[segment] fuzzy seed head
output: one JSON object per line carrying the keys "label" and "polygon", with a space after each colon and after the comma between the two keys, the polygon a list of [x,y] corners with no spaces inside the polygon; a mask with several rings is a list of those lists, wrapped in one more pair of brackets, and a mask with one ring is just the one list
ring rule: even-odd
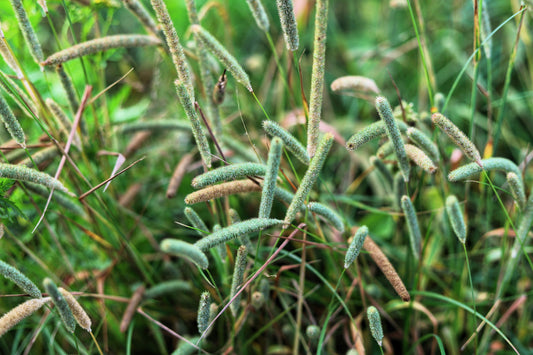
{"label": "fuzzy seed head", "polygon": [[425,171],[432,174],[437,170],[437,166],[433,162],[426,154],[426,153],[417,147],[413,145],[409,144],[405,144],[404,146],[408,157],[416,164]]}
{"label": "fuzzy seed head", "polygon": [[310,157],[314,156],[318,144],[319,132],[319,128],[321,117],[324,83],[324,76],[327,26],[328,0],[316,0],[315,28],[312,71],[311,86],[309,109],[309,119],[307,133],[307,149]]}
{"label": "fuzzy seed head", "polygon": [[72,333],[74,332],[76,325],[76,321],[70,308],[67,302],[53,281],[46,277],[43,281],[43,285],[47,293],[48,293],[57,309],[64,324],[67,330]]}
{"label": "fuzzy seed head", "polygon": [[371,306],[367,308],[367,315],[369,322],[371,333],[373,337],[381,348],[382,342],[384,337],[383,332],[380,316],[378,310],[373,306]]}
{"label": "fuzzy seed head", "polygon": [[287,49],[294,52],[298,49],[299,43],[299,39],[297,26],[294,9],[293,8],[293,0],[276,0],[279,15],[282,29],[284,34],[284,38],[287,46]]}
{"label": "fuzzy seed head", "polygon": [[410,167],[405,148],[397,122],[394,118],[391,106],[385,97],[376,97],[376,107],[380,117],[385,123],[386,130],[390,141],[392,141],[394,146],[394,151],[399,163],[401,172],[402,172],[405,182],[409,182],[409,177]]}
{"label": "fuzzy seed head", "polygon": [[446,209],[450,223],[456,235],[461,243],[465,244],[466,240],[467,232],[462,211],[458,201],[455,195],[451,195],[446,198]]}
{"label": "fuzzy seed head", "polygon": [[32,297],[37,298],[41,298],[42,296],[41,292],[34,283],[30,280],[16,268],[0,260],[0,272],[3,276],[12,281],[18,286],[25,292]]}
{"label": "fuzzy seed head", "polygon": [[306,335],[309,340],[310,343],[314,345],[316,345],[318,342],[320,335],[321,330],[319,326],[315,325],[309,325],[306,329]]}
{"label": "fuzzy seed head", "polygon": [[31,299],[19,305],[11,310],[5,314],[0,318],[0,337],[3,335],[21,321],[35,312],[39,309],[46,303],[50,301],[50,297],[46,297],[44,298],[39,298]]}
{"label": "fuzzy seed head", "polygon": [[404,195],[401,199],[401,203],[403,212],[404,212],[409,232],[410,239],[411,249],[416,260],[418,260],[421,248],[421,239],[422,239],[417,216],[416,217],[416,212],[409,196]]}
{"label": "fuzzy seed head", "polygon": [[501,158],[496,157],[485,159],[480,161],[481,164],[475,163],[470,163],[462,166],[449,173],[448,180],[454,182],[462,180],[469,179],[485,170],[489,171],[494,170],[498,170],[506,172],[514,172],[520,180],[521,178],[521,172],[517,165],[513,162],[505,158]]}
{"label": "fuzzy seed head", "polygon": [[332,224],[334,228],[340,232],[344,232],[344,223],[342,217],[334,210],[328,206],[321,203],[315,202],[310,202],[307,206],[309,211],[321,216],[327,220],[328,222]]}
{"label": "fuzzy seed head", "polygon": [[331,83],[331,90],[337,93],[341,94],[346,91],[367,92],[371,92],[377,94],[381,93],[374,80],[366,77],[360,76],[344,76],[336,79]]}
{"label": "fuzzy seed head", "polygon": [[439,113],[432,114],[432,122],[448,135],[451,140],[464,152],[466,156],[475,162],[481,167],[482,167],[481,155],[476,147],[464,133],[446,117]]}
{"label": "fuzzy seed head", "polygon": [[243,193],[257,191],[261,191],[261,186],[257,184],[253,181],[246,179],[248,180],[238,180],[220,184],[210,186],[198,191],[193,192],[185,197],[185,203],[189,205],[207,201],[213,199],[240,193]]}
{"label": "fuzzy seed head", "polygon": [[253,292],[251,296],[251,303],[255,310],[258,310],[263,307],[264,303],[265,303],[265,299],[264,295],[260,292],[256,291],[257,292]]}
{"label": "fuzzy seed head", "polygon": [[507,181],[514,199],[523,210],[526,202],[526,198],[523,183],[521,178],[514,172],[509,172],[507,175]]}
{"label": "fuzzy seed head", "polygon": [[265,32],[269,32],[269,20],[265,10],[260,0],[247,0],[248,5],[259,28]]}
{"label": "fuzzy seed head", "polygon": [[203,269],[208,269],[209,263],[206,255],[196,246],[180,240],[174,239],[164,239],[160,245],[162,251],[176,256],[182,257],[194,263],[199,267]]}
{"label": "fuzzy seed head", "polygon": [[271,143],[267,164],[266,174],[264,179],[259,212],[259,218],[269,218],[275,193],[276,182],[281,161],[283,142],[279,137],[274,137]]}
{"label": "fuzzy seed head", "polygon": [[287,131],[280,126],[280,125],[273,121],[267,120],[269,121],[263,121],[263,128],[270,136],[274,137],[278,137],[282,140],[285,147],[290,151],[304,164],[308,165],[310,160],[309,156],[306,150],[302,144],[293,136]]}
{"label": "fuzzy seed head", "polygon": [[68,190],[64,187],[62,183],[47,174],[24,166],[0,163],[0,177],[23,181],[27,182],[31,182],[68,193]]}
{"label": "fuzzy seed head", "polygon": [[214,232],[195,243],[196,247],[203,251],[205,251],[220,244],[222,244],[243,235],[257,232],[260,230],[281,224],[283,221],[276,219],[255,218],[233,224],[218,231]]}
{"label": "fuzzy seed head", "polygon": [[235,57],[228,52],[226,48],[207,31],[199,25],[196,24],[191,26],[191,30],[195,33],[202,42],[209,50],[227,69],[234,77],[239,82],[247,88],[251,93],[253,90],[249,78],[247,74],[235,58]]}
{"label": "fuzzy seed head", "polygon": [[57,288],[66,301],[78,325],[87,331],[91,333],[91,326],[92,322],[88,315],[72,294],[66,290],[60,287],[61,288]]}
{"label": "fuzzy seed head", "polygon": [[[237,293],[239,291],[244,279],[244,275],[246,267],[246,259],[248,254],[248,250],[245,246],[241,245],[237,251],[237,255],[235,259],[235,263],[233,276],[232,281],[230,297],[232,299]],[[236,316],[240,304],[240,295],[233,300],[230,306],[231,311],[234,316]]]}
{"label": "fuzzy seed head", "polygon": [[157,37],[146,35],[114,35],[86,41],[73,46],[56,53],[50,56],[40,64],[45,66],[50,65],[56,65],[81,57],[117,48],[127,48],[151,46],[156,46],[161,44],[161,42]]}
{"label": "fuzzy seed head", "polygon": [[186,86],[178,80],[176,80],[175,85],[176,85],[177,93],[179,99],[185,111],[186,115],[190,122],[194,138],[197,146],[200,152],[202,159],[207,167],[211,167],[211,155],[209,145],[205,134],[202,128],[202,125],[194,107],[193,102],[193,97],[189,93]]}
{"label": "fuzzy seed head", "polygon": [[[387,134],[386,126],[384,121],[378,121],[369,125],[349,138],[346,144],[346,148],[352,151],[357,149],[363,145],[374,139],[381,137]],[[401,133],[407,131],[407,125],[401,121],[396,120],[396,124]]]}
{"label": "fuzzy seed head", "polygon": [[30,49],[31,54],[34,59],[36,63],[41,63],[44,57],[40,43],[24,8],[21,0],[10,0],[12,6],[14,10],[19,26],[24,38]]}
{"label": "fuzzy seed head", "polygon": [[204,222],[194,209],[190,207],[186,207],[184,211],[185,215],[189,221],[196,230],[196,231],[199,235],[203,237],[209,230],[208,228]]}
{"label": "fuzzy seed head", "polygon": [[206,291],[202,293],[200,300],[197,319],[198,329],[199,333],[202,334],[207,330],[209,324],[210,310],[211,297],[209,292]]}
{"label": "fuzzy seed head", "polygon": [[25,148],[25,136],[21,126],[19,122],[5,100],[0,93],[0,116],[6,128],[10,135],[21,147]]}
{"label": "fuzzy seed head", "polygon": [[218,183],[218,182],[232,180],[242,178],[248,176],[265,176],[267,169],[266,165],[254,163],[238,163],[220,167],[209,171],[203,174],[196,176],[192,181],[191,185],[196,189],[201,188]]}
{"label": "fuzzy seed head", "polygon": [[407,130],[407,135],[411,141],[412,141],[427,153],[432,160],[437,161],[439,160],[440,156],[438,148],[432,141],[425,133],[418,129],[410,126]]}
{"label": "fuzzy seed head", "polygon": [[146,290],[143,295],[143,299],[152,299],[159,298],[167,294],[172,294],[179,293],[185,291],[191,291],[192,289],[190,283],[183,280],[172,280],[168,281],[162,282]]}
{"label": "fuzzy seed head", "polygon": [[184,51],[180,43],[179,38],[170,16],[167,8],[163,0],[151,0],[151,4],[156,14],[158,20],[163,30],[163,34],[165,39],[178,75],[179,80],[186,88],[192,101],[194,101],[194,92],[192,80],[190,72],[191,72],[189,65],[187,62]]}
{"label": "fuzzy seed head", "polygon": [[333,142],[333,135],[327,133],[322,139],[316,151],[315,155],[312,159],[309,166],[291,203],[287,211],[284,221],[284,228],[287,228],[291,222],[295,219],[296,215],[302,208],[305,200],[308,196],[319,175]]}
{"label": "fuzzy seed head", "polygon": [[349,268],[351,264],[355,261],[361,250],[363,246],[365,239],[369,232],[367,226],[361,226],[357,231],[354,236],[346,254],[345,258],[344,267],[345,269]]}

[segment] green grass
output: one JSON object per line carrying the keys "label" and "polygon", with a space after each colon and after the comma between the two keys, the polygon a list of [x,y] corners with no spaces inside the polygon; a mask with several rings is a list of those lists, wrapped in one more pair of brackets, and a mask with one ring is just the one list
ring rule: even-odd
{"label": "green grass", "polygon": [[[78,327],[73,334],[66,329],[56,308],[48,304],[0,337],[0,353],[104,354],[170,354],[199,346],[203,353],[270,354],[347,354],[350,349],[365,349],[367,354],[459,354],[461,346],[468,354],[527,354],[533,342],[530,281],[533,270],[528,234],[533,198],[523,210],[515,203],[502,171],[483,172],[469,181],[449,182],[447,173],[470,162],[445,133],[430,124],[437,92],[446,97],[442,112],[469,137],[484,158],[505,157],[520,167],[526,193],[533,191],[533,175],[529,164],[533,134],[532,11],[516,0],[479,1],[479,11],[488,11],[492,31],[478,33],[472,2],[408,2],[396,8],[387,1],[329,1],[321,119],[336,138],[306,202],[317,201],[334,210],[344,222],[345,232],[336,231],[324,218],[303,208],[289,227],[276,226],[249,235],[253,248],[249,252],[237,314],[229,312],[233,271],[240,238],[227,242],[225,260],[216,247],[205,252],[210,266],[204,271],[185,258],[164,254],[159,243],[169,237],[193,244],[202,238],[186,218],[184,197],[193,191],[191,180],[206,171],[192,135],[187,129],[121,132],[124,125],[160,120],[189,122],[175,91],[176,70],[165,46],[110,50],[64,63],[79,98],[91,87],[77,131],[81,144],[71,146],[57,178],[74,196],[55,191],[52,199],[19,181],[0,179],[0,260],[15,267],[38,286],[47,278],[73,293],[92,320],[92,334]],[[218,107],[223,134],[201,122],[211,149],[213,169],[233,163],[266,162],[272,138],[262,129],[263,120],[275,120],[306,147],[313,55],[315,1],[295,1],[300,45],[294,54],[286,50],[275,1],[263,1],[270,23],[269,34],[259,30],[245,0],[196,0],[202,26],[221,42],[247,73],[254,91],[250,94],[228,71],[224,102]],[[0,126],[1,162],[14,164],[50,146],[60,145],[60,154],[43,162],[34,161],[33,168],[55,177],[68,139],[44,104],[49,97],[59,104],[73,122],[75,117],[54,67],[42,71],[30,55],[9,1],[0,1],[1,29],[23,75],[22,79],[0,58],[1,81],[8,75],[38,109],[27,117],[30,107],[19,93],[0,91],[25,131],[27,149],[12,143],[8,132]],[[374,105],[375,93],[359,91],[344,96],[330,90],[331,81],[350,74],[372,78],[394,109],[402,101],[413,104],[407,124],[422,130],[438,147],[440,155],[436,173],[429,175],[411,162],[409,182],[397,197],[395,187],[374,168],[370,159],[388,138],[375,139],[351,152],[344,147],[344,140],[380,119]],[[46,17],[36,1],[23,1],[46,57],[80,42],[115,34],[148,34],[139,21],[118,1],[50,0]],[[235,209],[243,221],[258,217],[261,195],[260,191],[233,195],[192,206],[209,230],[230,225],[229,209]],[[365,248],[345,271],[344,258],[356,226],[364,226],[395,268],[412,300],[403,303]],[[195,98],[210,122],[211,93],[203,89],[198,60],[184,0],[165,1],[194,76]],[[309,168],[285,148],[276,185],[295,194]],[[404,193],[411,197],[422,235],[420,259],[412,257],[405,217],[397,201]],[[465,216],[467,234],[465,247],[456,238],[445,211],[445,197],[456,194]],[[29,298],[10,280],[0,277],[0,313],[4,314]],[[121,333],[121,321],[135,291],[178,279],[156,298],[142,298]],[[197,315],[201,293],[207,290],[217,307],[206,333],[198,334]],[[165,192],[177,163],[188,153],[193,155],[175,197],[168,199]],[[372,338],[366,312],[369,305],[378,308],[383,326],[383,348]],[[270,218],[283,220],[290,202],[274,199]],[[205,65],[215,83],[225,69],[214,57]],[[382,159],[392,176],[400,171],[394,154]],[[266,301],[258,310],[252,306],[251,294],[262,291]],[[319,326],[320,336],[310,342],[305,331],[311,325]],[[133,149],[130,142],[141,137],[144,142]],[[492,42],[490,61],[483,46]],[[114,170],[120,153],[126,161]],[[106,186],[103,182],[128,166]],[[149,0],[142,1],[155,20]],[[246,177],[260,184],[263,177]],[[63,199],[78,206],[70,209]],[[400,107],[396,119],[403,120]]]}

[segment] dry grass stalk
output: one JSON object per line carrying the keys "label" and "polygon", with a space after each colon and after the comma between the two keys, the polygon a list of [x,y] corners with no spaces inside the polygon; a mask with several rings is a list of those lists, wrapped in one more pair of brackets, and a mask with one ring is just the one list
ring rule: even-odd
{"label": "dry grass stalk", "polygon": [[151,135],[152,133],[149,131],[141,131],[139,132],[138,132],[132,137],[124,151],[124,156],[127,158],[133,155],[148,139]]}
{"label": "dry grass stalk", "polygon": [[121,206],[128,208],[133,202],[135,198],[136,198],[142,187],[142,183],[135,183],[131,185],[130,185],[124,194],[121,195],[118,202]]}
{"label": "dry grass stalk", "polygon": [[212,199],[228,196],[239,193],[244,193],[258,191],[262,190],[261,186],[250,180],[238,180],[211,186],[192,193],[186,196],[185,201],[188,204],[194,204],[211,200]]}
{"label": "dry grass stalk", "polygon": [[145,289],[145,285],[140,285],[134,292],[129,302],[121,320],[120,327],[120,332],[125,332],[130,324],[134,314],[135,314],[137,308],[143,299]]}
{"label": "dry grass stalk", "polygon": [[174,197],[188,168],[193,159],[193,154],[188,154],[184,155],[176,167],[170,179],[168,187],[166,193],[166,197],[170,199]]}
{"label": "dry grass stalk", "polygon": [[403,301],[407,302],[410,300],[410,296],[403,282],[393,266],[390,262],[386,255],[382,252],[378,245],[374,242],[370,236],[368,235],[365,239],[363,247],[367,251],[368,251],[371,257],[390,283],[396,292],[401,298]]}

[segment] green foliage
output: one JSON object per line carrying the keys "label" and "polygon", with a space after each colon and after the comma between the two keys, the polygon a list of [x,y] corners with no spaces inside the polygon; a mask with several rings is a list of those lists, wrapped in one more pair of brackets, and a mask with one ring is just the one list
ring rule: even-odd
{"label": "green foliage", "polygon": [[[530,235],[533,211],[530,114],[533,110],[531,10],[520,10],[520,1],[437,2],[405,1],[327,1],[71,0],[47,1],[48,13],[42,10],[43,1],[22,1],[27,20],[21,17],[20,1],[0,1],[0,83],[9,130],[0,127],[1,169],[10,175],[0,179],[0,259],[39,282],[46,278],[46,292],[57,293],[56,284],[74,291],[70,300],[74,316],[87,312],[83,325],[94,333],[58,326],[57,307],[68,317],[64,304],[50,305],[51,315],[37,309],[49,300],[26,302],[16,284],[3,279],[0,312],[21,323],[1,328],[0,353],[163,354],[223,353],[254,354],[292,353],[343,354],[355,350],[376,354],[390,349],[403,354],[430,353],[437,348],[452,355],[476,333],[463,352],[483,354],[496,350],[525,353],[533,341],[529,282],[532,270]],[[173,170],[184,160],[177,193],[166,195]],[[38,62],[58,56],[69,61],[40,68]],[[130,317],[129,328],[121,333],[121,320]],[[381,98],[375,107],[376,94],[396,104],[391,107]],[[75,117],[80,121],[67,145]],[[33,60],[39,44],[43,58]],[[43,185],[27,184],[30,177]],[[196,202],[193,211],[185,202]],[[74,297],[84,308],[74,306]]]}

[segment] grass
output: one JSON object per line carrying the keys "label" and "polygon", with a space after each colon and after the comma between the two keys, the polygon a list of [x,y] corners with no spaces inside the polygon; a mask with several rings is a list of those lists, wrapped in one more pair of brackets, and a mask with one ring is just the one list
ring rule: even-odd
{"label": "grass", "polygon": [[[176,35],[185,54],[172,57],[165,44],[98,51],[63,63],[62,71],[36,64],[9,1],[0,2],[2,38],[0,45],[1,94],[24,132],[25,149],[18,144],[22,139],[0,126],[1,169],[22,162],[28,167],[22,180],[16,173],[0,179],[0,259],[37,285],[53,284],[70,292],[91,320],[90,331],[65,326],[53,302],[34,312],[0,337],[0,353],[155,354],[349,354],[357,353],[378,354],[494,354],[529,353],[533,339],[531,276],[533,269],[528,235],[533,215],[531,154],[533,100],[531,9],[518,1],[424,2],[417,1],[317,2],[327,7],[325,57],[313,47],[325,38],[315,34],[316,2],[305,0],[294,1],[299,45],[293,53],[287,49],[275,1],[262,1],[270,25],[260,29],[246,1],[196,0],[199,24],[192,28],[187,12],[191,1],[165,1]],[[114,35],[150,35],[155,45],[164,34],[143,26],[121,1],[48,0],[48,14],[35,2],[22,2],[45,57],[85,42]],[[417,146],[437,170],[430,175],[412,162],[400,169],[395,153],[380,158],[380,170],[374,163],[378,148],[388,141],[386,130],[362,131],[380,119],[375,105],[376,91],[389,102],[400,129],[396,138]],[[222,167],[242,181],[219,187],[221,197],[194,205],[195,226],[185,216],[186,196],[204,195],[213,185],[192,188],[193,178]],[[508,186],[506,174],[488,167],[462,181],[449,181],[448,173],[471,162],[467,155],[476,150],[475,159],[504,158],[526,195],[515,201],[516,186]],[[263,174],[239,174],[230,166],[240,163],[266,164],[273,138],[277,136],[284,142],[279,171],[269,172],[271,186],[263,190]],[[1,278],[0,313],[4,314],[31,299],[9,279]],[[466,154],[430,120],[439,109],[471,142]],[[399,201],[404,194],[411,202],[421,237],[419,258],[414,256],[409,239],[409,227]],[[446,211],[446,198],[456,195],[467,231],[464,245],[456,236]],[[368,226],[368,235],[354,262],[344,269],[344,261],[357,227]],[[335,92],[329,87],[335,79],[348,75],[365,77],[375,84]],[[327,155],[313,164],[316,143],[330,133],[334,142]],[[382,319],[383,344],[376,342],[366,314]],[[32,185],[25,181],[38,170],[54,181],[50,186]],[[271,223],[258,218],[261,199],[272,200]],[[241,252],[240,267],[244,277],[232,283],[239,244],[246,243],[247,253]],[[45,103],[55,101],[71,124],[58,121]],[[345,148],[347,140],[359,131],[365,135],[355,150]],[[227,68],[225,89],[213,99],[213,87]],[[179,252],[167,253],[163,240],[178,240]],[[198,313],[201,296],[213,304],[202,305],[202,333],[198,333]],[[150,1],[142,1],[151,17],[158,22]],[[182,71],[190,67],[194,93]],[[313,71],[322,83],[311,93]],[[167,190],[175,169],[177,187]],[[398,175],[409,167],[408,183]],[[53,190],[63,185],[71,195]],[[194,41],[211,35],[200,47]],[[57,154],[41,154],[55,146]],[[196,254],[183,256],[185,246]],[[208,51],[216,48],[220,62]],[[401,289],[401,299],[389,281]],[[490,30],[483,22],[488,13]],[[193,117],[194,136],[188,123]]]}

